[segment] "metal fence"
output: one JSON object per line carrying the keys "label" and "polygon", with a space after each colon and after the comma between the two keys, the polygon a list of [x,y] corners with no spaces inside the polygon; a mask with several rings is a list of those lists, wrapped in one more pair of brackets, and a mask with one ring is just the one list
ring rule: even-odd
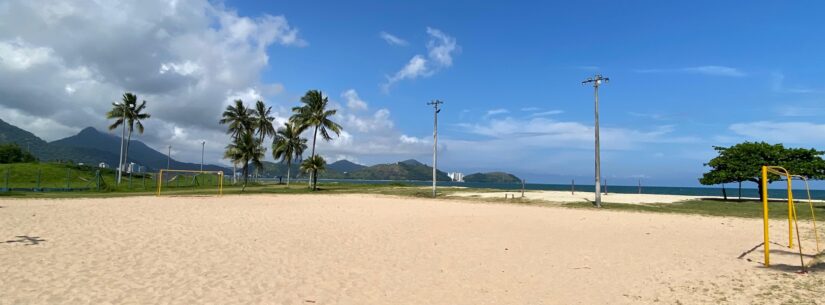
{"label": "metal fence", "polygon": [[[23,165],[10,164],[0,166],[0,192],[45,192],[108,191],[153,191],[157,188],[158,178],[157,173],[124,173],[119,184],[117,182],[117,174],[115,170],[107,169],[101,169],[85,166],[74,166],[58,167],[47,164],[40,165],[36,164],[27,164]],[[194,175],[166,175],[163,180],[164,188],[181,190],[213,187],[218,185],[218,179],[214,177]]]}

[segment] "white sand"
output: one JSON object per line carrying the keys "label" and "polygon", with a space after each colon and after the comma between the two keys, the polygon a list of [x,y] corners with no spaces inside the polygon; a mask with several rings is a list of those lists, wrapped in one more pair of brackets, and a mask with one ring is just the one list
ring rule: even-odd
{"label": "white sand", "polygon": [[[642,204],[657,203],[673,203],[683,201],[707,198],[715,198],[717,197],[699,196],[671,195],[647,194],[631,194],[610,193],[602,195],[602,202],[609,203]],[[562,203],[583,202],[591,202],[595,201],[594,192],[584,192],[576,191],[575,194],[568,191],[542,191],[530,190],[524,192],[524,198],[530,200],[542,200],[550,202]],[[522,198],[522,191],[516,191],[475,192],[451,192],[445,190],[450,196],[478,198],[499,198],[504,199],[506,194],[508,198],[514,196],[517,198]]]}
{"label": "white sand", "polygon": [[[776,268],[760,268],[761,256],[758,250],[739,260],[737,256],[761,242],[761,220],[537,207],[442,200],[410,199],[364,195],[321,195],[269,196],[261,195],[188,198],[136,197],[112,199],[44,200],[0,200],[0,304],[550,304],[695,303],[776,304],[785,302],[823,304],[824,270],[820,268],[808,275],[795,275],[797,255],[777,247],[773,257]],[[778,220],[772,225],[775,238],[780,243],[785,224]],[[38,237],[38,244],[15,236]],[[806,248],[810,250],[812,235],[807,234]]]}

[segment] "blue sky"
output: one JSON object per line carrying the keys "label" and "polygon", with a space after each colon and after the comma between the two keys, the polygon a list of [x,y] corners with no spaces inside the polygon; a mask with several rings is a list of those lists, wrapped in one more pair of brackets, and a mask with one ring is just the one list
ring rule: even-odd
{"label": "blue sky", "polygon": [[[825,138],[824,106],[825,28],[820,21],[825,3],[813,1],[643,1],[537,2],[421,1],[410,2],[344,1],[274,1],[178,2],[124,0],[101,4],[75,2],[36,6],[17,0],[0,6],[0,17],[19,26],[0,26],[0,58],[5,57],[9,77],[0,92],[26,101],[43,100],[46,84],[27,94],[25,83],[54,83],[52,98],[90,113],[88,118],[56,109],[54,104],[0,102],[4,118],[49,139],[61,138],[90,124],[101,129],[106,124],[96,114],[127,89],[147,98],[156,115],[140,139],[157,148],[174,141],[179,159],[199,159],[200,140],[207,140],[212,162],[224,163],[219,154],[227,139],[215,119],[230,99],[264,100],[273,105],[280,120],[284,118],[307,89],[322,89],[341,111],[339,118],[347,134],[318,148],[330,160],[345,158],[367,164],[415,158],[430,164],[432,110],[425,103],[436,98],[446,102],[440,115],[440,169],[447,171],[509,171],[535,182],[591,181],[593,166],[593,87],[581,86],[581,81],[599,72],[612,80],[601,89],[601,111],[603,175],[613,184],[679,185],[696,185],[714,146],[756,140],[822,149]],[[50,65],[48,81],[36,72],[38,65]],[[83,50],[84,34],[97,45]],[[131,17],[116,13],[129,10]],[[88,56],[99,51],[106,55]]]}
{"label": "blue sky", "polygon": [[[306,48],[272,50],[280,65],[270,67],[264,77],[283,83],[287,92],[298,95],[303,88],[321,88],[332,93],[354,88],[371,106],[391,109],[396,128],[410,135],[425,137],[431,133],[430,110],[423,103],[436,97],[446,102],[441,115],[441,136],[445,139],[478,141],[482,145],[491,137],[471,131],[466,125],[485,127],[504,120],[525,123],[537,117],[553,122],[571,122],[592,125],[592,88],[580,86],[580,81],[598,72],[612,79],[601,91],[601,127],[619,129],[621,133],[647,133],[648,139],[604,147],[604,176],[618,180],[632,180],[633,175],[664,184],[696,184],[695,179],[703,170],[702,163],[713,155],[711,145],[727,145],[745,140],[760,140],[821,148],[822,135],[812,134],[811,140],[802,140],[807,131],[786,139],[775,130],[756,130],[755,122],[803,122],[821,124],[825,63],[821,58],[825,54],[824,27],[817,21],[825,7],[817,2],[742,1],[722,3],[718,1],[670,2],[642,1],[479,3],[475,1],[418,1],[414,3],[338,2],[305,1],[284,3],[229,2],[245,14],[264,12],[288,16],[310,44]],[[563,159],[571,162],[509,160],[496,162],[494,157],[477,157],[479,164],[459,161],[476,150],[449,146],[442,162],[445,169],[495,169],[521,171],[522,175],[559,182],[572,175],[587,176],[592,172],[592,148],[536,147],[501,147],[489,153],[517,155],[529,159]],[[415,55],[426,53],[427,27],[436,28],[455,38],[460,50],[453,55],[453,64],[427,77],[397,82],[387,94],[380,85]],[[378,36],[384,31],[408,42],[403,46],[392,46]],[[534,169],[524,164],[534,162],[548,166]],[[544,116],[530,117],[539,112],[557,113]]]}

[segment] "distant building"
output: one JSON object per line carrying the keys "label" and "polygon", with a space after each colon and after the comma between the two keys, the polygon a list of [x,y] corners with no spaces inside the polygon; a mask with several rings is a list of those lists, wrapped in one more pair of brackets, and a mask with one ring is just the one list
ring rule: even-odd
{"label": "distant building", "polygon": [[453,182],[464,182],[464,174],[460,172],[451,172],[447,174]]}
{"label": "distant building", "polygon": [[100,168],[109,168],[109,165],[108,164],[104,162],[100,162],[98,166]]}
{"label": "distant building", "polygon": [[130,162],[126,167],[126,172],[129,173],[134,173],[139,171],[139,167],[141,167],[133,162]]}

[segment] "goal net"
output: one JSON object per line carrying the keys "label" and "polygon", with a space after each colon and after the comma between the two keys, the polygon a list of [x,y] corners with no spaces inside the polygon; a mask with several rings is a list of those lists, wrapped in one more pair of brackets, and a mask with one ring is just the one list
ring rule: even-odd
{"label": "goal net", "polygon": [[157,195],[167,194],[174,195],[207,194],[222,195],[224,175],[223,171],[207,171],[185,170],[161,169],[158,174],[156,182],[157,184]]}

